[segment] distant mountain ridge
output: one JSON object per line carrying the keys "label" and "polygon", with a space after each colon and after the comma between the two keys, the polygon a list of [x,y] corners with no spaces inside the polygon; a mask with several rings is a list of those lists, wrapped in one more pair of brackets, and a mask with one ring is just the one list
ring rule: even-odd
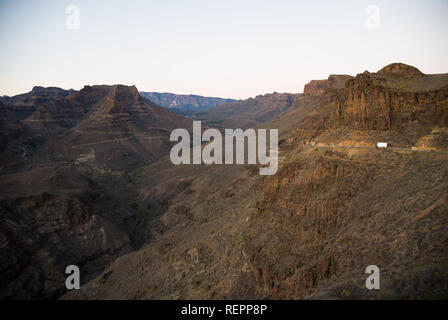
{"label": "distant mountain ridge", "polygon": [[179,113],[191,119],[204,121],[207,125],[221,129],[226,128],[239,128],[246,129],[272,120],[293,107],[297,98],[301,96],[299,94],[273,92],[269,94],[259,95],[253,98],[222,104],[212,109],[205,112],[187,112]]}
{"label": "distant mountain ridge", "polygon": [[47,87],[35,86],[30,92],[17,95],[11,97],[5,96],[0,97],[0,123],[16,120],[23,120],[31,114],[41,105],[59,99],[63,98],[78,91],[72,89],[66,90],[56,87]]}
{"label": "distant mountain ridge", "polygon": [[[0,122],[7,122],[13,120],[23,120],[36,110],[40,105],[63,98],[79,91],[72,89],[67,90],[56,87],[46,87],[36,86],[29,92],[12,96],[0,96],[0,103],[1,107],[0,114]],[[206,111],[214,108],[219,105],[226,103],[231,103],[238,100],[228,98],[208,97],[197,95],[185,95],[169,93],[151,92],[140,91],[139,94],[146,99],[155,104],[164,108],[170,109],[174,113],[182,115],[186,111]]]}
{"label": "distant mountain ridge", "polygon": [[143,97],[160,106],[171,109],[190,110],[205,111],[213,108],[219,105],[225,103],[229,103],[237,100],[232,99],[212,97],[207,97],[196,95],[181,95],[170,93],[148,92],[140,91],[140,93]]}

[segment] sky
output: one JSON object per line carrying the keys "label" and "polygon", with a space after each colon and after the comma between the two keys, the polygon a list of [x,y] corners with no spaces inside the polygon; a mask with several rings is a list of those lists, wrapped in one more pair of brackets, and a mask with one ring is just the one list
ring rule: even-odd
{"label": "sky", "polygon": [[79,89],[85,85],[104,84],[136,85],[139,90],[243,99],[271,92],[302,92],[304,84],[314,79],[325,79],[330,74],[358,74],[366,70],[374,72],[393,62],[401,62],[415,66],[425,73],[448,73],[448,0],[392,0],[376,1],[352,0],[328,1],[271,0],[180,1],[162,0],[155,1],[73,0],[0,0],[0,95],[13,95],[30,91],[35,85]]}

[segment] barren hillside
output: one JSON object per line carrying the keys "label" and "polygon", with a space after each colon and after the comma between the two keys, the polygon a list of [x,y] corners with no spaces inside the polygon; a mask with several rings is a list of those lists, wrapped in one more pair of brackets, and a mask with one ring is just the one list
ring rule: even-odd
{"label": "barren hillside", "polygon": [[[166,209],[151,225],[150,231],[154,240],[141,249],[121,257],[111,263],[101,275],[79,291],[66,294],[65,299],[87,298],[92,299],[116,298],[139,299],[245,299],[249,298],[290,299],[315,298],[338,299],[448,298],[448,227],[447,223],[448,203],[448,171],[447,124],[444,118],[448,106],[445,76],[422,75],[405,65],[391,65],[377,73],[363,73],[337,87],[320,83],[324,90],[301,96],[292,110],[265,126],[280,129],[280,168],[276,175],[268,177],[259,176],[255,166],[173,166],[164,158],[146,167],[139,183],[140,194],[149,203],[158,203]],[[372,292],[365,288],[365,267],[372,264],[379,265],[381,272],[383,290]],[[421,76],[433,83],[414,88],[410,96],[401,89],[383,83],[402,81],[422,81]],[[374,147],[377,141],[388,141],[392,148],[380,150]],[[407,116],[409,110],[415,111],[413,117]],[[367,103],[354,103],[355,98]]]}

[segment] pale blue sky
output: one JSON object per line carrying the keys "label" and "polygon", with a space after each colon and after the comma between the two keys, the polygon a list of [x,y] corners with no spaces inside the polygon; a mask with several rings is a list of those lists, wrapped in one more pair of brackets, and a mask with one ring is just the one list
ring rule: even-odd
{"label": "pale blue sky", "polygon": [[[12,95],[29,91],[36,85],[80,89],[86,84],[135,84],[140,91],[156,91],[236,98],[245,98],[271,92],[302,92],[304,84],[310,80],[326,78],[329,74],[344,73],[355,75],[366,70],[375,71],[392,62],[404,62],[415,66],[425,73],[448,73],[448,0],[434,0],[336,1],[332,0],[294,1],[227,0],[223,1],[164,1],[58,0],[0,0],[0,94]],[[65,7],[71,3],[80,7],[80,30],[70,30],[65,27]],[[365,11],[368,5],[376,5],[380,11],[380,29],[368,29],[365,25],[368,15]]]}

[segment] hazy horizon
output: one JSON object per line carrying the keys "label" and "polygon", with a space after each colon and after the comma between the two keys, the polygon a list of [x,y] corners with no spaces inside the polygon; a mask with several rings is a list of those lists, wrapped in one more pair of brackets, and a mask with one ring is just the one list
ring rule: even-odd
{"label": "hazy horizon", "polygon": [[[106,84],[136,85],[139,91],[162,92],[239,99],[275,92],[302,93],[304,84],[315,79],[326,79],[329,74],[346,74],[355,75],[366,70],[374,72],[393,62],[402,62],[416,67],[424,73],[448,73],[448,45],[444,34],[448,29],[446,18],[448,2],[442,0],[424,1],[321,1],[310,3],[302,1],[229,1],[222,3],[206,1],[183,2],[179,1],[50,1],[0,0],[0,42],[2,49],[0,61],[0,95],[13,95],[28,92],[35,86],[51,86],[79,90],[85,85]],[[79,8],[79,28],[68,28],[66,8],[71,4]]]}

